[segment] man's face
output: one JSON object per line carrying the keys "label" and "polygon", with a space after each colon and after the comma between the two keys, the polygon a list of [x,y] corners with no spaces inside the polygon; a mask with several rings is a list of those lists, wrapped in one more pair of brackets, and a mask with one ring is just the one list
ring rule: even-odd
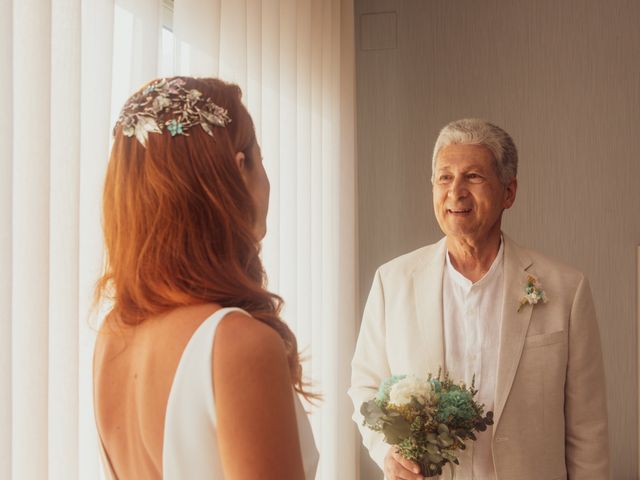
{"label": "man's face", "polygon": [[511,207],[515,199],[517,183],[514,178],[507,186],[503,185],[498,176],[492,154],[485,146],[477,145],[452,144],[441,149],[437,158],[433,183],[433,198],[435,214],[441,229],[447,236],[471,239],[483,241],[492,232],[500,229],[501,219],[503,210]]}

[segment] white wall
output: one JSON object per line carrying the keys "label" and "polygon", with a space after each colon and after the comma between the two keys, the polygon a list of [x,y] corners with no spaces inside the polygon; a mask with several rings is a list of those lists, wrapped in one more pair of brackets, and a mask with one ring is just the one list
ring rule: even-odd
{"label": "white wall", "polygon": [[[603,344],[609,394],[610,437],[614,480],[637,478],[637,443],[636,248],[640,241],[640,2],[632,1],[474,0],[357,0],[356,5],[357,62],[360,302],[364,303],[376,266],[392,258],[442,236],[433,216],[429,179],[431,150],[439,129],[450,120],[471,116],[485,118],[503,127],[513,135],[520,152],[519,189],[515,206],[505,215],[504,230],[520,243],[570,263],[588,274],[594,294]],[[365,452],[362,457],[360,478],[368,480],[381,477]]]}

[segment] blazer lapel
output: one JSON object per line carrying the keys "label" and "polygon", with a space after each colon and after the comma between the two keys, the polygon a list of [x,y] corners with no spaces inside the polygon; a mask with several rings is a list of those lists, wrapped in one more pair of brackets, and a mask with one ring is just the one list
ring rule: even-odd
{"label": "blazer lapel", "polygon": [[519,303],[523,296],[528,275],[527,270],[532,263],[528,255],[503,233],[505,242],[504,263],[504,290],[502,316],[502,323],[500,331],[499,351],[494,409],[494,425],[493,432],[495,433],[515,376],[522,352],[526,335],[531,318],[532,310],[530,304],[524,307],[518,312]]}
{"label": "blazer lapel", "polygon": [[443,275],[445,263],[446,245],[444,238],[436,244],[436,248],[429,257],[425,257],[421,263],[417,265],[413,272],[413,283],[417,323],[420,327],[420,344],[424,346],[424,350],[418,354],[424,359],[426,367],[432,374],[436,375],[438,366],[445,368],[444,354],[442,290]]}

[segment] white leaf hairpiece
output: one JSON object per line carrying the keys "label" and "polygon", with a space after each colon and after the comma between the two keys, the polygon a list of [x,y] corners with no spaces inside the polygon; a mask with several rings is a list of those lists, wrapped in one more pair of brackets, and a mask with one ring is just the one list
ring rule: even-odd
{"label": "white leaf hairpiece", "polygon": [[114,128],[114,135],[118,126],[122,125],[122,134],[128,137],[135,136],[139,143],[146,147],[149,132],[162,134],[162,128],[166,129],[172,137],[178,135],[189,135],[188,130],[198,124],[208,135],[213,136],[213,127],[226,127],[231,121],[227,110],[214,103],[211,99],[198,90],[185,88],[186,83],[184,79],[178,77],[171,79],[160,79],[147,86],[143,91],[133,95],[124,106]]}

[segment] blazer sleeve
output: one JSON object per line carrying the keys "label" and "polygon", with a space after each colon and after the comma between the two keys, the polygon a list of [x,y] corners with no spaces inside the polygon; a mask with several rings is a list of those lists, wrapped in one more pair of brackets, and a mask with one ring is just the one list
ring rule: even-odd
{"label": "blazer sleeve", "polygon": [[368,450],[371,457],[383,471],[385,457],[390,446],[384,442],[383,435],[373,431],[362,425],[363,417],[360,412],[361,405],[375,396],[382,381],[390,376],[390,370],[387,358],[386,343],[385,306],[384,289],[379,269],[375,276],[365,307],[360,330],[352,363],[352,371],[351,386],[348,393],[352,400],[354,405],[353,419],[357,424],[363,439],[364,444]]}
{"label": "blazer sleeve", "polygon": [[577,289],[571,310],[569,325],[569,336],[567,373],[565,387],[565,459],[569,480],[601,480],[610,478],[607,407],[606,400],[606,385],[600,339],[591,291],[587,279],[583,276]]}

